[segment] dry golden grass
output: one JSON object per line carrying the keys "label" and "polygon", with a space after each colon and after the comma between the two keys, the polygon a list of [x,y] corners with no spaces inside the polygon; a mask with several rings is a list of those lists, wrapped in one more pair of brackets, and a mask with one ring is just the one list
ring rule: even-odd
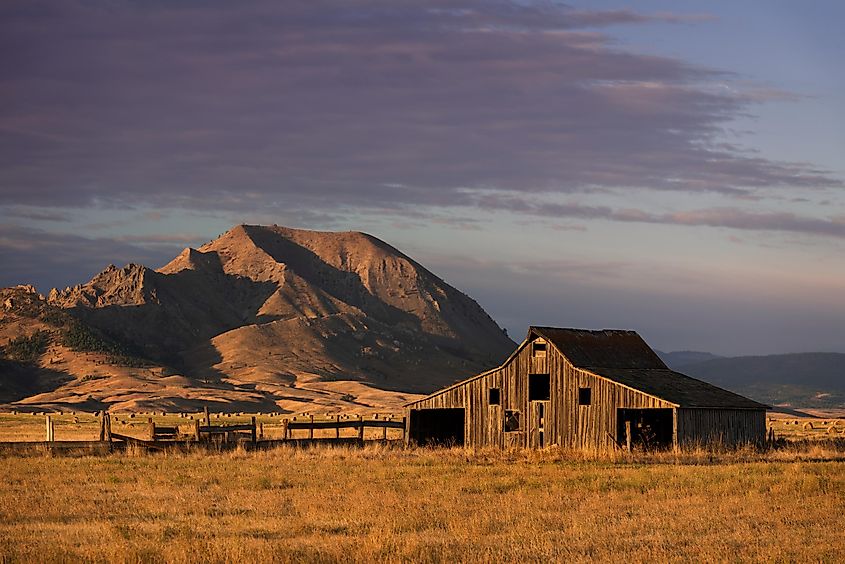
{"label": "dry golden grass", "polygon": [[461,450],[392,450],[379,447],[294,449],[216,454],[129,454],[78,458],[37,456],[4,458],[0,497],[0,561],[231,562],[270,561],[420,561],[424,562],[576,560],[625,561],[840,561],[845,551],[842,516],[845,511],[845,475],[841,451],[819,445],[767,453],[747,451],[716,455],[707,452],[601,459],[554,450],[539,452],[468,452]]}
{"label": "dry golden grass", "polygon": [[768,419],[768,426],[773,429],[777,437],[789,440],[802,439],[819,439],[840,437],[845,438],[845,419],[839,418],[799,418],[782,417]]}

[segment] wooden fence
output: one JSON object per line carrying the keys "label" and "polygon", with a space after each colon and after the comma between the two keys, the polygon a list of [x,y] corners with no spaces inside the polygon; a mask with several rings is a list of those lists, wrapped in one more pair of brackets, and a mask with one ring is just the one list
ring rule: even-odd
{"label": "wooden fence", "polygon": [[[338,415],[331,419],[318,420],[312,415],[305,419],[284,419],[282,423],[284,431],[284,440],[289,440],[293,438],[292,432],[296,430],[304,430],[308,432],[307,439],[314,440],[314,430],[335,430],[334,439],[340,439],[340,433],[342,429],[355,429],[359,441],[364,441],[364,432],[367,427],[383,429],[381,440],[386,442],[388,438],[388,429],[401,429],[403,443],[405,436],[406,421],[404,417],[400,419],[382,418],[365,419],[360,415],[353,419],[348,416]],[[331,440],[332,437],[326,438],[322,440]]]}
{"label": "wooden fence", "polygon": [[[45,447],[49,450],[73,450],[86,449],[93,452],[105,452],[125,448],[130,445],[148,450],[162,450],[168,448],[199,446],[215,446],[223,448],[241,445],[250,448],[260,448],[284,444],[307,445],[313,443],[327,443],[364,445],[366,428],[381,429],[380,436],[374,439],[371,435],[368,440],[378,440],[388,443],[388,429],[401,429],[401,443],[405,438],[405,418],[395,419],[391,416],[365,418],[361,416],[339,415],[318,419],[312,415],[281,419],[282,439],[269,439],[264,437],[264,425],[253,415],[248,423],[222,424],[213,424],[207,407],[202,418],[193,419],[193,425],[158,425],[151,417],[147,419],[145,437],[141,438],[112,431],[112,416],[107,412],[100,413],[98,441],[56,440],[54,421],[51,415],[46,415],[46,441],[26,441],[0,442],[0,451],[26,450],[35,447]],[[354,430],[354,435],[342,434],[342,430]],[[315,431],[323,431],[322,436],[315,436]],[[326,436],[325,430],[334,431]]]}

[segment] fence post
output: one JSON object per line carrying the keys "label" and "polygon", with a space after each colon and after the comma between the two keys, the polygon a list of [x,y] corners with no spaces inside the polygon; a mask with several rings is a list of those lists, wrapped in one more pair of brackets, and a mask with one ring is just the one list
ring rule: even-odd
{"label": "fence post", "polygon": [[359,415],[358,438],[359,441],[363,442],[364,438],[364,426],[363,415]]}
{"label": "fence post", "polygon": [[108,412],[104,412],[104,440],[111,444],[112,439],[111,424],[110,414]]}
{"label": "fence post", "polygon": [[150,440],[151,441],[155,441],[155,424],[152,417],[148,418],[148,429]]}
{"label": "fence post", "polygon": [[383,428],[382,437],[382,441],[386,444],[387,440],[387,433],[388,429],[387,426],[384,426]]}
{"label": "fence post", "polygon": [[284,418],[282,424],[283,422],[283,438],[284,440],[288,440],[289,433],[288,424],[289,421],[288,418]]}
{"label": "fence post", "polygon": [[196,442],[200,442],[200,421],[198,418],[194,423],[194,438]]}
{"label": "fence post", "polygon": [[257,442],[257,429],[256,416],[252,416],[251,419],[251,423],[252,427],[251,432],[251,441],[254,446]]}
{"label": "fence post", "polygon": [[409,442],[409,435],[407,426],[408,424],[407,417],[403,415],[402,422],[402,439],[405,447],[407,447]]}
{"label": "fence post", "polygon": [[632,438],[631,421],[626,419],[625,423],[626,445],[627,452],[631,452],[632,448]]}
{"label": "fence post", "polygon": [[46,415],[46,442],[54,442],[54,429],[53,422],[50,415]]}
{"label": "fence post", "polygon": [[340,413],[335,416],[336,423],[335,432],[336,430],[335,437],[337,439],[339,439],[340,435]]}
{"label": "fence post", "polygon": [[99,433],[98,440],[101,442],[105,441],[105,426],[106,412],[101,410],[100,415],[100,420]]}
{"label": "fence post", "polygon": [[309,437],[309,440],[313,440],[314,436],[314,430],[313,426],[314,422],[314,416],[310,415]]}
{"label": "fence post", "polygon": [[209,409],[207,405],[205,405],[204,408],[203,413],[206,427],[211,425],[209,410]]}

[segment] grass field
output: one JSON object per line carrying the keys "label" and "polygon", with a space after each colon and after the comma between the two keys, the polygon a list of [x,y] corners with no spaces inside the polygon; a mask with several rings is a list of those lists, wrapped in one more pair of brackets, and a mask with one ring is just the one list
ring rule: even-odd
{"label": "grass field", "polygon": [[769,427],[773,429],[777,437],[794,440],[796,439],[807,440],[841,437],[845,438],[845,419],[837,418],[771,418],[768,422]]}
{"label": "grass field", "polygon": [[[841,562],[845,556],[845,427],[844,420],[775,419],[769,423],[787,444],[776,450],[588,456],[554,449],[537,452],[506,452],[391,448],[374,444],[365,448],[323,447],[308,449],[281,447],[267,451],[202,452],[145,454],[135,451],[99,457],[53,457],[43,454],[2,457],[0,484],[0,561],[231,562],[260,561],[496,561],[500,560],[705,561],[745,560]],[[143,438],[149,416],[159,425],[191,426],[199,414],[114,414],[113,430]],[[44,415],[0,414],[0,440],[44,440]],[[53,414],[57,440],[89,440],[96,437],[99,421],[92,414]],[[270,439],[281,432],[281,416],[257,415]],[[249,422],[251,414],[212,415],[213,424]]]}
{"label": "grass field", "polygon": [[266,561],[413,561],[432,562],[565,559],[616,561],[842,561],[845,549],[845,452],[806,445],[775,452],[699,453],[594,460],[555,450],[539,452],[466,452],[462,450],[396,450],[379,447],[294,449],[285,446],[272,451],[205,454],[118,454],[102,457],[4,457],[0,502],[0,561],[233,562]]}

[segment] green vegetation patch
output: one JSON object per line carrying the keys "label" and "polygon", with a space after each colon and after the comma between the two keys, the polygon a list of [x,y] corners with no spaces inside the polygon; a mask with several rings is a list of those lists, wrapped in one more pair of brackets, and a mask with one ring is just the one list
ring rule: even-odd
{"label": "green vegetation patch", "polygon": [[62,328],[61,341],[63,345],[75,351],[80,352],[102,353],[108,355],[110,363],[133,367],[147,367],[150,363],[138,357],[130,347],[111,338],[100,331],[84,324],[75,319],[68,319]]}
{"label": "green vegetation patch", "polygon": [[22,336],[12,339],[8,343],[3,349],[3,354],[7,359],[24,363],[35,363],[44,353],[51,340],[50,333],[46,331],[38,331],[28,336]]}

